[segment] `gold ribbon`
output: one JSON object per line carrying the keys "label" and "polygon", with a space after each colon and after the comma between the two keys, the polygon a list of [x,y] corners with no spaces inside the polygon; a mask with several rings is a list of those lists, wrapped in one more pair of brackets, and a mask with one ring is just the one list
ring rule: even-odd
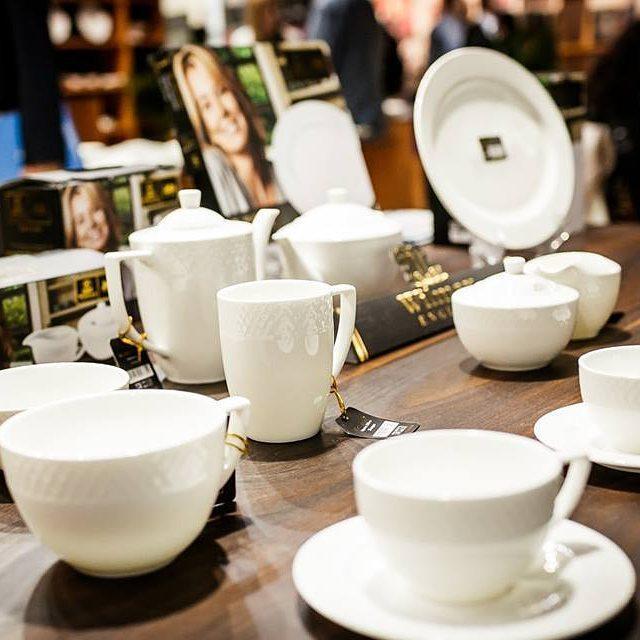
{"label": "gold ribbon", "polygon": [[[245,437],[235,433],[228,433],[225,439],[225,444],[229,446],[234,448],[239,451],[241,455],[247,455],[249,451],[249,446],[248,439]],[[240,443],[240,444],[230,439],[235,437]]]}
{"label": "gold ribbon", "polygon": [[341,416],[345,416],[347,408],[343,398],[338,389],[337,382],[334,376],[331,376],[331,382],[330,393],[335,395],[341,414]]}
{"label": "gold ribbon", "polygon": [[143,343],[147,338],[147,334],[144,332],[140,334],[140,340],[135,340],[131,338],[127,335],[133,326],[133,321],[131,316],[128,316],[128,323],[126,328],[118,333],[118,336],[121,341],[126,344],[137,348],[138,360],[140,363],[142,359],[141,357],[144,347]]}

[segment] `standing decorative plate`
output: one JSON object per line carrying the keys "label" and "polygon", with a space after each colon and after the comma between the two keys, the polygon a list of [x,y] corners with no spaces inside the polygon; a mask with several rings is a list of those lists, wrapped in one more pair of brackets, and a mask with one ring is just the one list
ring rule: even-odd
{"label": "standing decorative plate", "polygon": [[330,189],[345,188],[348,202],[370,207],[375,203],[375,196],[362,152],[355,124],[348,113],[330,103],[314,100],[306,100],[290,107],[281,115],[274,130],[270,155],[279,184],[286,197],[301,214],[327,202],[327,193]]}
{"label": "standing decorative plate", "polygon": [[433,188],[452,216],[483,241],[509,249],[529,248],[546,241],[559,229],[567,215],[573,197],[575,176],[573,151],[567,127],[558,108],[537,78],[518,63],[504,55],[490,50],[470,47],[454,51],[442,57],[429,68],[418,89],[414,112],[414,128],[421,160]]}

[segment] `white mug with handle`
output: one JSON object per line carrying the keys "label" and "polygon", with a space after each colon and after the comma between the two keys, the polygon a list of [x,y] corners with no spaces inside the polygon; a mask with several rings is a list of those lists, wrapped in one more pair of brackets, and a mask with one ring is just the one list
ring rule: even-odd
{"label": "white mug with handle", "polygon": [[[348,353],[355,324],[356,291],[352,285],[342,284],[333,286],[320,282],[304,280],[264,280],[239,284],[222,289],[217,293],[220,333],[225,374],[230,394],[249,398],[252,408],[247,434],[251,439],[264,442],[292,442],[312,437],[320,431],[332,381],[340,373]],[[340,296],[340,318],[334,344],[333,296]]]}

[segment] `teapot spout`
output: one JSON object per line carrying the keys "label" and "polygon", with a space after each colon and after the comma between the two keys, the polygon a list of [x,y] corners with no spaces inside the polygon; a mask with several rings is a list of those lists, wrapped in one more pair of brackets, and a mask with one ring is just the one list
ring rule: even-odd
{"label": "teapot spout", "polygon": [[268,245],[271,233],[274,223],[280,212],[278,209],[260,209],[254,218],[252,226],[252,234],[255,258],[256,278],[258,280],[265,279],[266,249]]}

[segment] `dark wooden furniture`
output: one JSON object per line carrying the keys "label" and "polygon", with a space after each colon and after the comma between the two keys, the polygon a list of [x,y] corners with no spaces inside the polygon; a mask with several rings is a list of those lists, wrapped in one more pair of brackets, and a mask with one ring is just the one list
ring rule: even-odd
{"label": "dark wooden furniture", "polygon": [[[290,575],[291,560],[300,544],[317,530],[355,514],[350,463],[366,441],[343,436],[333,421],[338,409],[331,403],[321,436],[292,445],[252,445],[250,456],[240,464],[238,511],[210,522],[198,540],[174,563],[158,573],[137,579],[110,581],[86,578],[59,561],[29,534],[12,504],[0,504],[0,638],[172,638],[245,638],[286,639],[355,637],[311,611],[297,596]],[[602,346],[640,342],[640,226],[617,226],[591,232],[571,242],[571,247],[598,251],[623,263],[623,285],[618,308],[625,314],[592,342],[572,344],[549,368],[522,374],[495,373],[478,367],[451,331],[344,371],[340,386],[349,403],[378,415],[422,422],[424,429],[470,427],[504,430],[531,436],[535,420],[547,411],[579,400],[576,359],[582,352]],[[621,546],[640,570],[640,477],[595,466],[575,519],[607,535]],[[640,637],[637,602],[629,605],[614,621],[584,637],[623,640]],[[466,255],[460,250],[431,251],[450,270],[466,267]],[[223,384],[194,390],[220,396],[226,393]]]}
{"label": "dark wooden furniture", "polygon": [[[75,20],[76,12],[84,5],[98,5],[111,14],[113,21],[113,34],[106,43],[97,45],[85,40],[74,25],[74,32],[67,41],[57,46],[57,64],[61,77],[61,95],[69,107],[80,139],[112,143],[132,138],[141,134],[136,111],[136,98],[132,82],[136,67],[136,50],[144,55],[164,44],[164,29],[158,0],[101,0],[95,4],[92,0],[55,0],[54,4],[58,5]],[[70,73],[79,78],[94,78],[91,85],[72,84],[67,77]]]}

